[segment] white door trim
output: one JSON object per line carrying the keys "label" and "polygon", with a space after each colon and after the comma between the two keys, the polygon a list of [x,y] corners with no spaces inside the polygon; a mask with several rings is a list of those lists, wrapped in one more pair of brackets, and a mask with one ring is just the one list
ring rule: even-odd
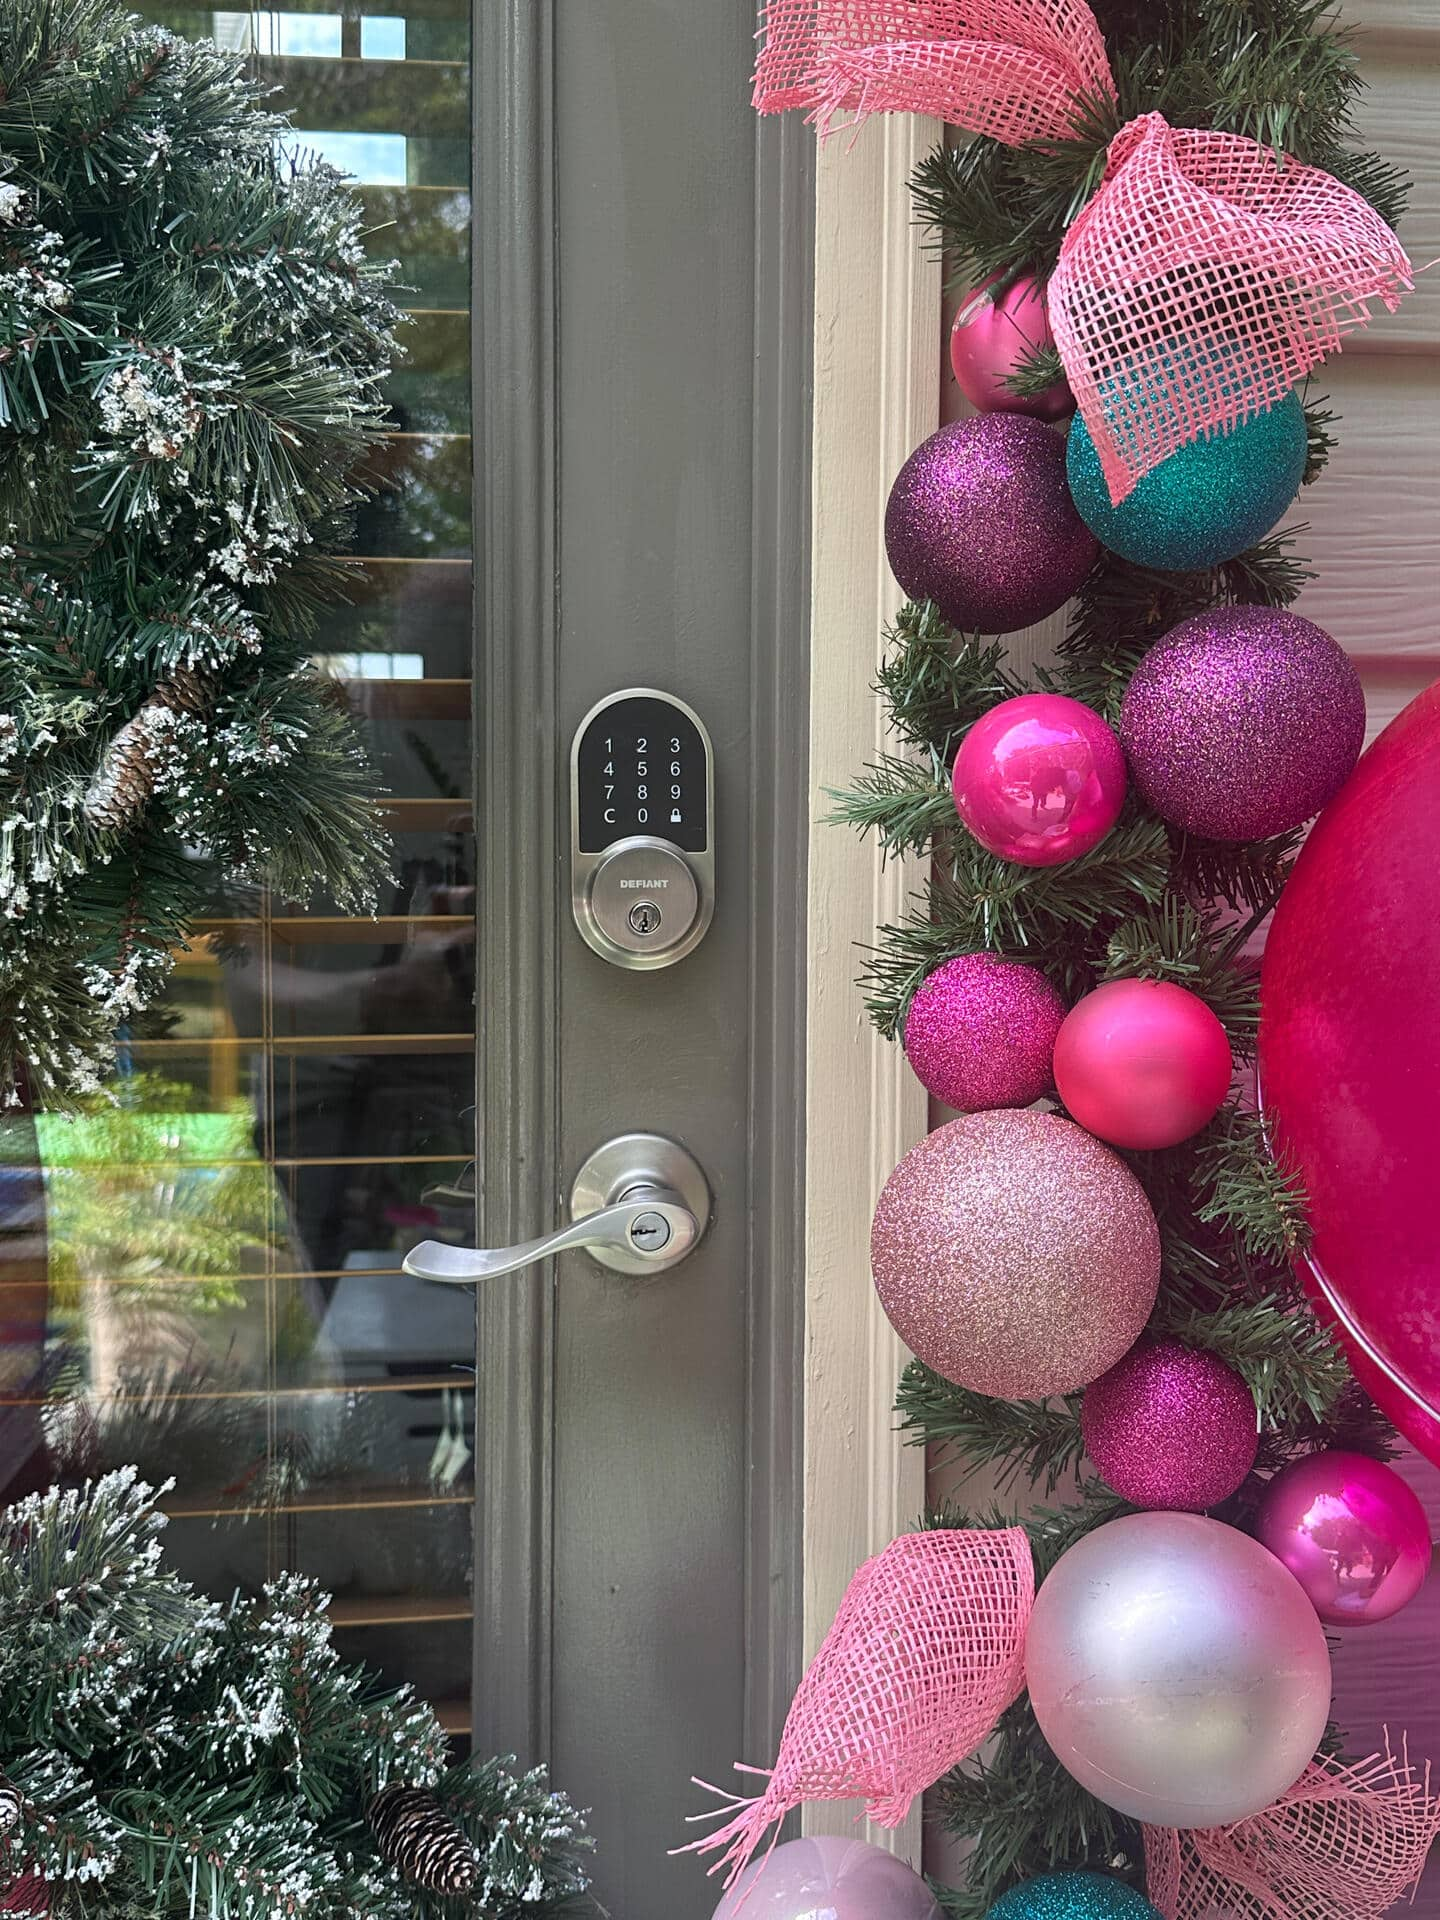
{"label": "white door trim", "polygon": [[[926,1097],[899,1050],[871,1030],[854,980],[878,924],[898,918],[920,878],[914,863],[881,865],[874,843],[829,823],[826,790],[846,785],[888,742],[873,684],[884,626],[902,599],[885,562],[882,531],[887,492],[905,456],[939,423],[940,270],[913,226],[906,182],[939,133],[936,122],[898,115],[872,119],[853,143],[843,134],[822,148],[817,167],[812,475],[808,1043],[805,1210],[804,1641],[807,1660],[820,1643],[855,1567],[913,1524],[924,1498],[924,1454],[900,1445],[891,1416],[895,1387],[907,1355],[878,1307],[869,1275],[868,1231],[878,1190],[902,1154],[926,1129]],[[806,1831],[855,1833],[853,1804],[808,1808]],[[902,1830],[868,1835],[919,1863],[919,1806]]]}

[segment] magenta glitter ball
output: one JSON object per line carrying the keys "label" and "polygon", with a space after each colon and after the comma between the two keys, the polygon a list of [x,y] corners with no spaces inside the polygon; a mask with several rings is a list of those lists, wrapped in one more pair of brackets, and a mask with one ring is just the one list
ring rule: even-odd
{"label": "magenta glitter ball", "polygon": [[1017,696],[992,708],[968,730],[957,753],[951,782],[960,820],[982,845],[998,856],[1028,866],[1053,866],[1086,852],[1100,842],[1117,820],[1127,791],[1124,756],[1114,733],[1093,709],[1062,695],[1040,693]]}
{"label": "magenta glitter ball", "polygon": [[1166,1148],[1191,1137],[1213,1117],[1229,1091],[1233,1072],[1232,1054],[1223,1026],[1212,1010],[1197,996],[1173,983],[1139,979],[1106,982],[1081,999],[1067,1015],[1057,1040],[1054,1063],[1057,1089],[1070,1115],[1085,1128],[1111,1144],[1133,1149]]}
{"label": "magenta glitter ball", "polygon": [[912,454],[893,485],[886,510],[885,541],[892,573],[912,600],[933,600],[948,623],[965,631],[1002,633],[1025,627],[1055,612],[1085,580],[1098,554],[1098,543],[1079,517],[1068,491],[1064,441],[1041,422],[1017,413],[990,413],[943,427]]}
{"label": "magenta glitter ball", "polygon": [[1043,288],[1032,277],[1022,275],[997,293],[998,274],[985,281],[958,310],[950,334],[950,360],[958,385],[968,402],[979,411],[1021,413],[1052,422],[1074,412],[1075,400],[1063,377],[1036,395],[1020,396],[1006,383],[1040,348],[1054,348]]}
{"label": "magenta glitter ball", "polygon": [[952,958],[926,977],[912,999],[905,1021],[904,1050],[917,1077],[932,1096],[963,1112],[1030,1105],[1053,1086],[1053,1049],[1067,1009],[1059,993],[1037,969],[984,952]]}
{"label": "magenta glitter ball", "polygon": [[871,1261],[877,1293],[892,1324],[917,1358],[955,1384],[996,1398],[1029,1399],[1076,1390],[1112,1366],[1132,1345],[1152,1311],[1160,1273],[1160,1233],[1140,1182],[1115,1155],[1075,1124],[1051,1113],[1004,1109],[965,1116],[935,1130],[907,1153],[884,1187],[872,1224]]}
{"label": "magenta glitter ball", "polygon": [[1140,1508],[1200,1512],[1225,1500],[1238,1489],[1254,1465],[1259,1439],[1254,1398],[1242,1379],[1214,1354],[1167,1339],[1142,1342],[1086,1390],[1082,1406],[1082,1431],[1088,1455],[1105,1483],[1123,1499]]}
{"label": "magenta glitter ball", "polygon": [[715,1911],[714,1920],[942,1920],[941,1912],[923,1878],[897,1857],[863,1841],[842,1836],[813,1836],[785,1842],[746,1868]]}
{"label": "magenta glitter ball", "polygon": [[1259,1508],[1256,1536],[1296,1577],[1322,1621],[1336,1626],[1370,1624],[1389,1618],[1417,1595],[1429,1571],[1432,1548],[1429,1525],[1421,1502],[1401,1476],[1388,1466],[1353,1452],[1331,1449],[1293,1462],[1270,1481]]}
{"label": "magenta glitter ball", "polygon": [[1146,654],[1133,676],[1123,702],[1119,732],[1132,775],[1146,802],[1165,820],[1197,835],[1226,842],[1251,841],[1284,832],[1311,818],[1342,786],[1358,759],[1364,738],[1365,702],[1358,674],[1338,644],[1318,626],[1293,613],[1252,604],[1212,610],[1181,622]]}

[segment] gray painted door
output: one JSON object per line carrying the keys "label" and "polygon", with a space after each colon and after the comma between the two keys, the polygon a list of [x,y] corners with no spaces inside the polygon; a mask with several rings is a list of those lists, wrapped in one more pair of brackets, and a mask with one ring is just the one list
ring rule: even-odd
{"label": "gray painted door", "polygon": [[[767,1761],[796,1674],[798,1614],[798,1131],[804,1098],[800,987],[806,666],[803,641],[809,137],[754,123],[747,104],[754,15],[747,0],[496,0],[476,11],[477,615],[480,1239],[496,1246],[558,1225],[576,1166],[601,1141],[637,1128],[682,1140],[707,1171],[714,1215],[701,1247],[672,1273],[638,1282],[604,1271],[582,1252],[483,1286],[478,1301],[475,1745],[548,1758],[558,1781],[593,1811],[600,1899],[622,1920],[703,1920],[718,1896],[694,1861],[667,1858],[700,1801],[689,1776],[728,1780],[733,1760]],[[581,942],[568,907],[568,744],[579,718],[606,693],[637,684],[671,691],[695,707],[715,742],[717,914],[700,948],[669,969],[634,973],[609,964]]]}

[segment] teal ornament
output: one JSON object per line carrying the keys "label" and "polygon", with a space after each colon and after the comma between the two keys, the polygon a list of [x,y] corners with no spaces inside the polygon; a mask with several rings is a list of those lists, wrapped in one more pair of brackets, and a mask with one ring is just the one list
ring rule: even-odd
{"label": "teal ornament", "polygon": [[1144,476],[1119,506],[1112,504],[1096,450],[1083,418],[1074,418],[1067,442],[1067,473],[1071,494],[1082,519],[1107,549],[1139,565],[1163,571],[1186,571],[1214,567],[1263,540],[1292,504],[1304,474],[1308,445],[1307,425],[1299,394],[1293,391],[1277,404],[1224,432],[1189,442]]}
{"label": "teal ornament", "polygon": [[1080,1871],[1050,1874],[1024,1883],[1005,1894],[991,1909],[985,1920],[1162,1920],[1158,1911],[1145,1897],[1121,1881],[1102,1874]]}

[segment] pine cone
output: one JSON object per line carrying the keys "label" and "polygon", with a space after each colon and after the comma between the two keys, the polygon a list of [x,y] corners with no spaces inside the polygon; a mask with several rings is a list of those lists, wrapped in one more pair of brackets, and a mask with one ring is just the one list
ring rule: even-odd
{"label": "pine cone", "polygon": [[210,688],[192,669],[178,668],[170,680],[157,687],[111,740],[84,800],[87,823],[100,831],[120,833],[134,826],[154,789],[154,769],[150,756],[156,739],[151,723],[158,712],[185,713],[202,718],[210,711]]}
{"label": "pine cone", "polygon": [[445,1811],[434,1794],[421,1788],[393,1785],[381,1790],[370,1802],[367,1815],[382,1855],[405,1879],[427,1891],[444,1896],[464,1895],[474,1887],[479,1865],[470,1841]]}

